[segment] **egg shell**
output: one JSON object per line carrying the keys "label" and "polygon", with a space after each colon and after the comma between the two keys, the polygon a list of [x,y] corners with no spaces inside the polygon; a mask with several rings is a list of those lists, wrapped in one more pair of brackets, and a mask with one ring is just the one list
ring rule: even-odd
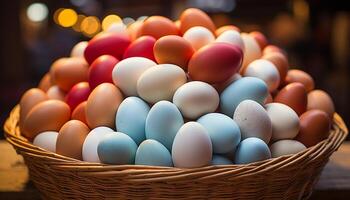
{"label": "egg shell", "polygon": [[194,50],[196,51],[198,50],[206,45],[215,41],[215,37],[212,32],[204,27],[198,26],[196,26],[189,29],[184,33],[183,38],[190,43]]}
{"label": "egg shell", "polygon": [[157,41],[154,46],[154,53],[156,61],[160,64],[174,64],[179,66],[186,71],[187,71],[187,67],[188,63],[194,52],[194,50],[190,43],[186,40],[179,36],[171,35],[169,36],[165,36],[157,40]]}
{"label": "egg shell", "polygon": [[106,30],[104,31],[107,32],[113,33],[118,35],[122,35],[126,37],[130,38],[129,33],[128,33],[126,25],[122,22],[118,22],[120,23],[114,23],[110,24]]}
{"label": "egg shell", "polygon": [[149,105],[141,99],[137,97],[129,97],[125,99],[119,106],[118,110],[116,114],[116,127],[117,131],[124,133],[131,137],[138,145],[145,139],[145,127],[146,119],[150,109]]}
{"label": "egg shell", "polygon": [[215,153],[212,157],[211,165],[233,165],[233,162],[229,159],[224,156],[220,155],[215,155]]}
{"label": "egg shell", "polygon": [[90,64],[97,58],[102,55],[110,55],[114,57],[119,60],[121,60],[124,53],[126,49],[129,45],[130,43],[130,39],[126,36],[122,34],[119,34],[103,32],[95,36],[89,41],[88,45],[85,50],[84,55],[86,61]]}
{"label": "egg shell", "polygon": [[71,51],[70,56],[73,57],[79,57],[84,58],[84,52],[88,44],[88,42],[86,41],[82,41],[80,42],[75,45],[74,46]]}
{"label": "egg shell", "polygon": [[233,25],[225,25],[220,27],[215,31],[215,35],[218,36],[222,34],[222,33],[226,31],[231,30],[235,31],[240,32],[240,29],[237,27]]}
{"label": "egg shell", "polygon": [[38,85],[38,88],[45,92],[51,87],[51,79],[50,74],[49,72],[45,74],[40,81]]}
{"label": "egg shell", "polygon": [[253,61],[260,58],[262,56],[261,49],[259,45],[254,38],[250,35],[246,33],[241,33],[241,37],[243,41],[245,47],[243,55],[244,55],[243,60],[242,66],[240,70],[241,73],[243,73],[245,69],[245,67]]}
{"label": "egg shell", "polygon": [[241,37],[239,32],[234,30],[228,30],[222,33],[217,37],[215,41],[218,42],[223,42],[228,43],[230,44],[239,46],[241,49],[243,53],[245,48],[244,45],[244,43]]}
{"label": "egg shell", "polygon": [[67,122],[61,127],[61,128],[58,135],[56,145],[56,153],[62,155],[80,160],[82,160],[82,147],[86,137],[90,131],[88,127],[82,122],[78,120],[71,120]]}
{"label": "egg shell", "polygon": [[153,48],[156,42],[156,39],[151,36],[142,36],[133,41],[125,51],[123,56],[124,60],[125,58],[134,57],[144,57],[149,59],[155,61],[154,53],[153,52]]}
{"label": "egg shell", "polygon": [[120,104],[123,100],[123,96],[117,87],[110,83],[103,83],[95,88],[91,93],[87,100],[86,111],[86,119],[90,128],[94,128],[100,126],[106,126],[111,128],[115,128],[115,115]]}
{"label": "egg shell", "polygon": [[173,162],[175,167],[186,168],[190,168],[201,167],[206,166],[210,164],[212,159],[212,144],[209,135],[204,127],[200,124],[196,122],[188,122],[182,126],[177,133],[174,139],[174,142],[172,146],[172,156]]}
{"label": "egg shell", "polygon": [[213,153],[222,154],[227,153],[231,151],[237,147],[241,139],[240,129],[236,123],[233,119],[223,114],[219,113],[209,113],[199,118],[197,121],[199,123],[206,129],[211,139],[213,149]]}
{"label": "egg shell", "polygon": [[69,105],[72,111],[81,103],[87,100],[91,92],[90,87],[88,82],[80,82],[73,86],[69,92],[67,94],[65,98],[66,103]]}
{"label": "egg shell", "polygon": [[140,38],[140,28],[142,27],[143,21],[139,20],[141,21],[136,21],[128,26],[127,29],[128,34],[131,40],[131,41],[135,41],[139,36]]}
{"label": "egg shell", "polygon": [[173,165],[172,158],[170,153],[168,149],[163,145],[157,141],[155,140],[149,139],[144,141],[139,145],[139,146],[136,152],[135,161],[135,165],[142,165],[161,166],[165,166],[172,167]]}
{"label": "egg shell", "polygon": [[183,85],[177,89],[173,97],[173,102],[180,110],[184,117],[191,119],[196,119],[201,116],[207,113],[214,112],[217,108],[219,104],[220,98],[219,100],[219,95],[215,89],[215,88],[208,84],[204,82],[198,81],[192,81]]}
{"label": "egg shell", "polygon": [[323,111],[326,112],[331,120],[333,119],[333,117],[335,110],[334,104],[331,97],[324,91],[320,90],[314,90],[310,92],[309,91],[307,98],[307,110],[318,109]]}
{"label": "egg shell", "polygon": [[176,134],[180,128],[184,123],[183,117],[177,107],[172,103],[168,101],[160,101],[153,105],[150,110],[146,119],[145,130],[147,140],[148,139],[153,139],[158,141],[164,145],[167,149],[171,150],[174,138]]}
{"label": "egg shell", "polygon": [[48,98],[49,99],[53,99],[58,100],[65,101],[66,92],[65,92],[58,87],[57,85],[54,85],[52,86],[48,89],[46,93]]}
{"label": "egg shell", "polygon": [[283,50],[280,48],[274,45],[267,45],[267,46],[263,48],[263,55],[269,54],[275,52],[283,53]]}
{"label": "egg shell", "polygon": [[189,62],[188,69],[189,75],[193,81],[194,80],[203,81],[212,84],[223,82],[230,78],[234,74],[238,71],[241,65],[242,61],[242,52],[240,48],[236,46],[225,43],[214,43],[209,45],[208,45],[193,54],[193,55]]}
{"label": "egg shell", "polygon": [[113,81],[116,86],[127,96],[137,96],[137,82],[142,73],[148,69],[152,67],[157,65],[155,62],[149,59],[141,57],[130,57],[132,58],[127,58],[117,63],[117,64],[114,68],[112,74]]}
{"label": "egg shell", "polygon": [[86,117],[86,109],[87,101],[85,101],[81,103],[77,106],[76,107],[72,113],[71,118],[72,119],[79,120],[85,124],[87,124]]}
{"label": "egg shell", "polygon": [[27,115],[24,120],[23,126],[23,130],[22,132],[25,137],[32,139],[38,134],[45,131],[59,131],[63,124],[67,122],[70,118],[70,110],[69,106],[65,103],[61,101],[57,100],[49,100],[38,103],[34,106]]}
{"label": "egg shell", "polygon": [[102,138],[106,135],[114,132],[111,128],[102,126],[93,129],[90,131],[84,141],[82,149],[82,157],[84,161],[96,163],[100,163],[100,160],[98,156],[97,149],[99,143]]}
{"label": "egg shell", "polygon": [[107,134],[99,141],[98,147],[97,145],[97,150],[99,158],[102,163],[111,164],[121,165],[128,164],[134,164],[136,151],[137,151],[137,144],[127,135],[123,133],[119,132],[115,132]]}
{"label": "egg shell", "polygon": [[212,32],[213,33],[215,33],[216,28],[213,22],[209,16],[204,12],[199,9],[195,8],[189,8],[182,12],[182,13],[180,17],[180,27],[181,33],[184,33],[189,29],[196,26],[201,26],[206,28]]}
{"label": "egg shell", "polygon": [[220,83],[215,84],[211,85],[220,93],[228,86],[234,82],[240,79],[241,78],[243,77],[238,73],[234,73],[236,74],[233,74],[230,78],[225,81]]}
{"label": "egg shell", "polygon": [[51,77],[53,82],[61,89],[66,92],[70,90],[71,87],[77,83],[85,81],[89,80],[88,79],[88,65],[84,59],[82,58],[74,57],[70,57],[72,58],[62,58],[54,62],[51,67],[50,72]]}
{"label": "egg shell", "polygon": [[287,140],[280,140],[273,143],[270,147],[271,154],[273,158],[286,155],[296,154],[306,149],[306,147],[301,143],[295,140],[291,140],[285,139]]}
{"label": "egg shell", "polygon": [[271,53],[263,55],[262,59],[268,60],[269,61],[273,63],[277,69],[279,73],[280,77],[280,82],[283,83],[287,74],[287,72],[289,68],[289,63],[287,57],[283,54],[279,52],[274,52],[272,53]]}
{"label": "egg shell", "polygon": [[58,134],[58,132],[54,131],[45,131],[41,133],[40,133],[35,137],[33,141],[33,145],[37,146],[48,151],[55,153],[56,151],[56,142]]}
{"label": "egg shell", "polygon": [[113,83],[112,76],[112,72],[115,66],[119,61],[119,60],[112,56],[108,55],[103,55],[99,57],[90,65],[89,72],[89,79],[88,77],[90,89],[93,89],[102,83]]}
{"label": "egg shell", "polygon": [[172,21],[165,17],[161,16],[151,16],[146,19],[143,23],[142,27],[140,29],[140,35],[148,35],[153,37],[156,39],[158,39],[164,36],[169,35],[179,35],[179,31],[175,24]]}
{"label": "egg shell", "polygon": [[269,148],[265,142],[258,138],[252,137],[251,137],[242,141],[239,145],[236,151],[235,156],[235,164],[247,164],[259,161],[266,160],[271,158],[271,153],[269,149]]}
{"label": "egg shell", "polygon": [[299,82],[299,83],[303,84],[307,92],[309,92],[313,90],[315,86],[313,78],[307,73],[301,70],[293,69],[288,71],[286,76],[285,79],[285,83],[287,84],[295,82]]}
{"label": "egg shell", "polygon": [[150,103],[155,103],[162,100],[172,100],[173,96],[175,92],[179,87],[187,82],[186,74],[183,69],[176,65],[170,64],[161,64],[154,67],[147,69],[139,78],[137,82],[137,92],[140,97],[146,101]]}
{"label": "egg shell", "polygon": [[292,108],[299,116],[306,111],[307,105],[307,95],[305,87],[300,83],[291,83],[287,85],[278,92],[274,99],[274,102],[281,103],[282,103]]}
{"label": "egg shell", "polygon": [[300,125],[299,124],[299,118],[295,111],[293,109],[286,105],[279,103],[270,103],[265,105],[266,110],[272,124],[272,141],[280,140],[285,139],[292,139],[298,134]]}
{"label": "egg shell", "polygon": [[263,104],[265,100],[268,95],[268,89],[266,83],[260,79],[253,77],[244,77],[240,79],[227,86],[225,90],[221,93],[220,98],[220,107],[222,112],[228,116],[232,117],[235,110],[239,103],[246,99],[250,99],[255,101],[261,104]]}
{"label": "egg shell", "polygon": [[319,142],[325,139],[329,136],[331,124],[331,122],[327,114],[323,111],[314,109],[315,110],[311,110],[307,111],[300,116],[300,129],[299,133],[296,138],[296,140],[300,141],[302,143],[307,147],[313,146],[317,144]]}
{"label": "egg shell", "polygon": [[249,35],[250,35],[256,40],[259,45],[261,49],[263,49],[267,46],[268,42],[266,37],[265,36],[265,35],[258,31],[252,31],[254,32],[250,32]]}

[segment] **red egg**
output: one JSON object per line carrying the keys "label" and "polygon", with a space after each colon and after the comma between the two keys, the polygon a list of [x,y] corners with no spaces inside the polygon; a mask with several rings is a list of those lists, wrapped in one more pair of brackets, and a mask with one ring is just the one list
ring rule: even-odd
{"label": "red egg", "polygon": [[153,48],[155,44],[156,40],[156,39],[150,36],[143,36],[133,41],[130,45],[126,50],[123,56],[124,60],[125,58],[134,57],[144,57],[152,60],[155,61],[155,58],[153,52]]}
{"label": "red egg", "polygon": [[73,86],[66,96],[66,101],[67,103],[70,107],[72,111],[82,102],[87,100],[91,92],[89,85],[89,83],[85,82],[81,82]]}
{"label": "red egg", "polygon": [[88,45],[85,50],[84,55],[85,58],[90,65],[96,58],[97,58],[102,55],[110,55],[120,60],[121,60],[124,53],[126,49],[129,45],[130,43],[130,39],[124,35],[112,33],[105,33],[105,32],[97,35],[89,41]]}
{"label": "red egg", "polygon": [[278,92],[274,99],[274,102],[282,103],[292,108],[299,116],[305,112],[307,107],[307,93],[305,87],[300,83],[294,82],[296,83],[291,83],[287,85]]}
{"label": "red egg", "polygon": [[206,82],[212,84],[223,82],[229,78],[238,71],[242,63],[243,54],[241,48],[237,46],[225,43],[214,43],[203,47],[193,54],[193,55],[189,62],[188,69],[189,75],[192,80],[198,80]]}
{"label": "red egg", "polygon": [[113,83],[112,77],[112,73],[113,69],[118,62],[120,62],[115,57],[109,55],[105,55],[98,57],[91,65],[89,69],[89,85],[92,90],[100,84],[106,82]]}

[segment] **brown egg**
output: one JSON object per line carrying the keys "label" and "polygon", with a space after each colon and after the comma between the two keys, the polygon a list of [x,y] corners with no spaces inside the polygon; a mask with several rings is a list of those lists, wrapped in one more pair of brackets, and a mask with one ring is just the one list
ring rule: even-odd
{"label": "brown egg", "polygon": [[269,53],[262,56],[262,59],[264,59],[268,60],[274,64],[279,72],[280,76],[281,84],[284,82],[281,80],[284,80],[287,74],[287,72],[289,68],[289,63],[287,58],[284,54],[277,52],[271,52],[273,53]]}
{"label": "brown egg", "polygon": [[74,110],[72,113],[72,114],[71,118],[77,120],[79,120],[84,123],[87,124],[86,117],[86,109],[87,101],[83,101],[85,102],[80,103]]}
{"label": "brown egg", "polygon": [[71,120],[67,122],[66,122],[59,131],[59,132],[56,143],[56,153],[62,155],[66,156],[80,160],[82,160],[82,147],[86,137],[88,134],[90,130],[84,123],[78,120]]}
{"label": "brown egg", "polygon": [[59,88],[66,92],[70,90],[71,87],[77,83],[87,81],[88,79],[88,65],[84,58],[77,57],[74,57],[70,58],[61,58],[54,62],[50,70],[50,74],[52,79],[55,84],[59,86]]}
{"label": "brown egg", "polygon": [[175,26],[179,29],[177,30],[180,30],[181,23],[180,20],[175,20],[177,21],[174,21]]}
{"label": "brown egg", "polygon": [[294,82],[298,82],[304,85],[305,88],[307,92],[309,92],[314,89],[314,81],[312,77],[310,75],[303,71],[301,70],[293,69],[288,71],[285,80],[285,84],[288,84]]}
{"label": "brown egg", "polygon": [[171,36],[165,36],[157,40],[153,48],[156,61],[160,64],[174,64],[179,66],[186,71],[187,71],[187,65],[194,52],[193,48],[189,42],[183,38],[179,36],[169,35]]}
{"label": "brown egg", "polygon": [[290,83],[280,90],[274,99],[274,102],[282,103],[289,106],[290,107],[300,116],[302,114],[306,111],[307,103],[307,94],[304,86],[300,83]]}
{"label": "brown egg", "polygon": [[46,73],[40,81],[38,87],[40,89],[44,91],[45,92],[50,88],[52,84],[51,85],[51,80],[50,73]]}
{"label": "brown egg", "polygon": [[69,106],[65,103],[61,101],[57,100],[48,100],[37,104],[30,111],[27,115],[24,120],[23,127],[23,135],[31,139],[35,137],[38,134],[44,131],[59,131],[63,124],[67,122],[70,118],[70,110]]}
{"label": "brown egg", "polygon": [[327,113],[330,119],[333,119],[333,117],[335,110],[334,104],[331,97],[324,91],[320,90],[314,90],[310,92],[309,91],[307,98],[308,98],[307,109],[307,110],[318,109],[323,111]]}
{"label": "brown egg", "polygon": [[168,35],[179,35],[179,31],[174,22],[170,20],[167,18],[160,16],[151,16],[145,20],[141,28],[140,29],[140,34],[143,35],[149,35],[155,38],[155,39],[159,39],[161,37]]}
{"label": "brown egg", "polygon": [[262,54],[263,52],[263,55],[275,52],[284,53],[280,48],[274,45],[266,45],[268,46],[264,46],[266,47],[264,48]]}
{"label": "brown egg", "polygon": [[300,141],[302,143],[307,147],[313,146],[314,145],[325,139],[329,136],[330,126],[331,128],[331,122],[327,114],[327,113],[324,112],[320,110],[309,110],[301,115],[300,118],[300,129],[299,133],[296,137],[296,140]]}
{"label": "brown egg", "polygon": [[257,31],[253,31],[253,32],[248,33],[256,40],[259,45],[261,49],[263,49],[267,46],[268,42],[266,38],[261,32]]}
{"label": "brown egg", "polygon": [[189,28],[196,26],[201,26],[206,28],[212,32],[214,34],[215,34],[216,28],[213,22],[209,16],[207,14],[200,10],[195,8],[189,8],[182,12],[182,13],[180,17],[180,22],[181,22],[180,26],[180,30],[183,35]]}
{"label": "brown egg", "polygon": [[116,112],[119,106],[123,99],[123,95],[117,87],[110,83],[103,83],[96,87],[92,92],[89,97],[87,101],[86,110],[86,119],[90,128],[94,128],[100,126],[106,126],[111,128],[115,128],[115,118]]}
{"label": "brown egg", "polygon": [[223,26],[219,28],[215,31],[215,35],[218,36],[222,34],[224,32],[228,30],[233,30],[239,32],[240,32],[240,29],[238,27],[231,25],[226,25],[224,26]]}
{"label": "brown egg", "polygon": [[48,89],[46,93],[49,99],[54,99],[64,101],[65,99],[66,93],[60,89],[57,85],[54,85],[52,86]]}

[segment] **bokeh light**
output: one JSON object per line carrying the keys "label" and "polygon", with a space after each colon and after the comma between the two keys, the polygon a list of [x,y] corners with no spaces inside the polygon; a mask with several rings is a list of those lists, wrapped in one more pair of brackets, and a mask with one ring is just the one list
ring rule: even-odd
{"label": "bokeh light", "polygon": [[100,22],[98,18],[94,16],[91,16],[84,18],[82,22],[81,23],[80,28],[83,34],[89,37],[91,37],[99,32],[101,28],[101,26]]}
{"label": "bokeh light", "polygon": [[79,13],[78,18],[76,22],[72,27],[73,30],[77,32],[81,32],[81,25],[82,21],[87,17],[84,15],[80,15]]}
{"label": "bokeh light", "polygon": [[72,9],[64,9],[58,13],[58,19],[57,17],[58,24],[59,24],[64,27],[70,27],[74,25],[77,21],[78,20],[78,16],[76,12]]}
{"label": "bokeh light", "polygon": [[46,5],[42,3],[32,3],[27,9],[27,15],[28,19],[34,22],[39,22],[43,21],[47,18],[48,14],[48,9]]}
{"label": "bokeh light", "polygon": [[105,32],[110,26],[110,25],[120,23],[122,23],[122,19],[117,15],[109,15],[105,17],[102,22],[102,28]]}
{"label": "bokeh light", "polygon": [[127,26],[135,22],[135,20],[134,19],[130,17],[125,17],[127,18],[123,18],[123,23]]}

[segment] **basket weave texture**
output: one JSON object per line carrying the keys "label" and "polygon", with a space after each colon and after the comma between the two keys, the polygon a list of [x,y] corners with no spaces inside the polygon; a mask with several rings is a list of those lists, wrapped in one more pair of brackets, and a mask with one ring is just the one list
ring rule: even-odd
{"label": "basket weave texture", "polygon": [[311,194],[314,186],[322,170],[332,153],[337,150],[348,133],[346,125],[338,114],[334,114],[334,121],[330,135],[327,139],[310,148],[297,154],[275,158],[245,165],[210,166],[191,169],[129,165],[116,166],[85,162],[46,151],[33,145],[21,136],[18,125],[19,115],[19,106],[16,106],[12,111],[4,126],[7,141],[22,155],[29,169],[31,179],[41,193],[43,199],[245,199],[307,199]]}

